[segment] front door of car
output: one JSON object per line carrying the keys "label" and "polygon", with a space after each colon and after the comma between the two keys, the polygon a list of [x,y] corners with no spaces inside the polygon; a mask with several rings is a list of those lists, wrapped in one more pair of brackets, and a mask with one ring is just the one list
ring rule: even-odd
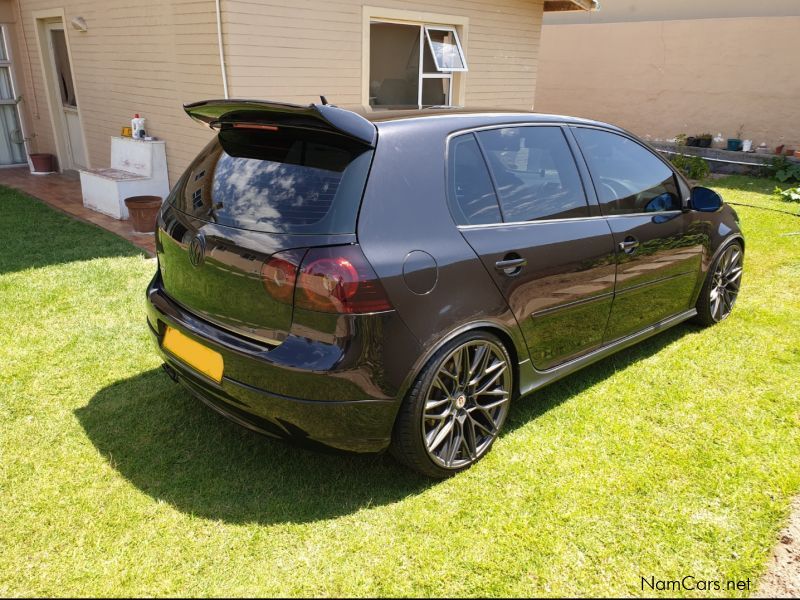
{"label": "front door of car", "polygon": [[672,169],[659,157],[640,143],[624,135],[596,128],[574,127],[573,131],[589,168],[602,213],[606,216],[614,237],[617,260],[615,295],[604,342],[612,342],[690,308],[699,279],[704,242],[708,236],[700,229],[693,231],[691,214],[682,211],[684,193]]}
{"label": "front door of car", "polygon": [[611,308],[615,275],[615,254],[613,238],[605,220],[596,214],[597,207],[589,204],[574,157],[562,128],[554,125],[492,128],[452,138],[449,149],[448,186],[451,209],[462,233],[480,258],[514,313],[524,335],[533,365],[540,370],[545,370],[600,347]]}

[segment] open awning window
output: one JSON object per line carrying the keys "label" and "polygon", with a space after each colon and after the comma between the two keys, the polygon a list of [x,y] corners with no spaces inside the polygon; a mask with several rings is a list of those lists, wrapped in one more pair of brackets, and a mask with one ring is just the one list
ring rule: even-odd
{"label": "open awning window", "polygon": [[440,72],[468,71],[468,68],[458,34],[455,28],[442,26],[432,26],[424,25],[425,33],[430,50],[433,56],[436,68]]}

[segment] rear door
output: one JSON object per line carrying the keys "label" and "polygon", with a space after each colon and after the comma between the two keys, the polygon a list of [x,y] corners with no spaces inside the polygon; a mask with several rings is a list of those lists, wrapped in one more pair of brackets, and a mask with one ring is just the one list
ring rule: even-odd
{"label": "rear door", "polygon": [[528,346],[532,362],[537,369],[546,370],[600,346],[612,303],[615,269],[613,240],[608,226],[588,197],[568,140],[560,125],[532,125],[495,128],[460,135],[451,139],[449,149],[448,183],[451,211],[463,235],[477,253],[516,316]]}
{"label": "rear door", "polygon": [[674,172],[660,157],[632,138],[607,130],[585,127],[573,127],[573,131],[588,165],[602,212],[607,219],[614,237],[617,265],[615,297],[604,341],[611,342],[690,308],[700,271],[704,240],[708,238],[701,230],[693,231],[691,215],[682,211],[684,193]]}

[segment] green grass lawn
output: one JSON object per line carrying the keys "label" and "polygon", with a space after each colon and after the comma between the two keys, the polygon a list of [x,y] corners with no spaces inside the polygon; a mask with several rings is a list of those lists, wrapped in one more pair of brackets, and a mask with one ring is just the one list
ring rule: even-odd
{"label": "green grass lawn", "polygon": [[[733,317],[710,330],[683,324],[515,403],[506,431],[487,458],[471,470],[444,482],[428,483],[387,458],[318,454],[254,435],[225,421],[191,398],[163,374],[148,338],[143,311],[144,289],[156,266],[127,242],[87,224],[76,222],[14,191],[0,191],[0,595],[643,595],[640,577],[756,580],[762,573],[792,496],[800,491],[800,217],[737,206],[747,238],[744,285]],[[775,182],[739,177],[713,182],[729,201],[797,211],[798,207],[769,197]]]}

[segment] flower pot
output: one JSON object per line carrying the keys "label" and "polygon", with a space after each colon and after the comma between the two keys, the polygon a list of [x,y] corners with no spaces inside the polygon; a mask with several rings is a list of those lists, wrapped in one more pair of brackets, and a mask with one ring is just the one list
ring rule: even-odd
{"label": "flower pot", "polygon": [[785,146],[782,144],[775,148],[775,154],[778,155],[782,155]]}
{"label": "flower pot", "polygon": [[794,153],[794,157],[800,159],[800,150],[796,150]]}
{"label": "flower pot", "polygon": [[700,138],[699,141],[699,147],[704,148],[708,148],[711,146],[712,140],[709,138]]}
{"label": "flower pot", "polygon": [[740,151],[742,147],[742,140],[737,138],[727,138],[727,150],[732,151]]}
{"label": "flower pot", "polygon": [[42,153],[34,153],[29,155],[32,165],[33,173],[42,174],[51,173],[55,171],[55,158],[52,154]]}
{"label": "flower pot", "polygon": [[687,137],[686,144],[687,146],[692,147],[696,146],[697,140],[697,138],[693,137]]}
{"label": "flower pot", "polygon": [[155,231],[157,215],[162,203],[162,198],[158,196],[134,196],[124,200],[126,206],[129,212],[134,231],[141,233],[151,233]]}
{"label": "flower pot", "polygon": [[788,157],[789,156],[793,156],[794,154],[794,150],[790,148],[788,148],[784,150],[784,155]]}

